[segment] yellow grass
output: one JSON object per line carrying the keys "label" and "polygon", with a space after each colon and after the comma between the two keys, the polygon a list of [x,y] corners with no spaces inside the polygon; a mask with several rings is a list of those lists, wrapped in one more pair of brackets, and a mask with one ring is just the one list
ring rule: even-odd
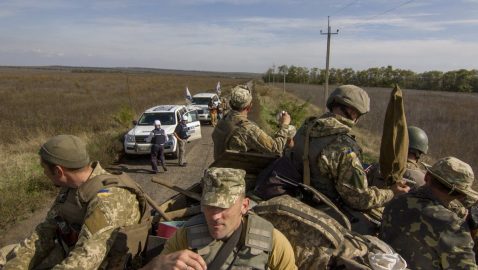
{"label": "yellow grass", "polygon": [[108,164],[118,159],[122,152],[122,136],[131,126],[131,121],[147,108],[160,104],[184,104],[185,87],[188,86],[192,94],[214,89],[219,80],[224,90],[249,79],[226,78],[224,74],[209,75],[177,75],[153,73],[99,72],[80,73],[63,70],[13,69],[2,68],[0,72],[0,152],[2,157],[0,164],[0,230],[20,219],[27,213],[43,207],[46,201],[50,201],[55,191],[49,180],[45,178],[39,165],[37,152],[41,144],[49,137],[63,133],[74,134],[84,139],[88,144],[88,149],[92,159]]}

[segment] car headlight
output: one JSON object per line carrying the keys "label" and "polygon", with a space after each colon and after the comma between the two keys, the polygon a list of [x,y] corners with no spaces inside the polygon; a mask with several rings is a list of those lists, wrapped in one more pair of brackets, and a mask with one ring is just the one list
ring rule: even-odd
{"label": "car headlight", "polygon": [[126,142],[135,142],[135,136],[133,135],[127,134],[125,137]]}

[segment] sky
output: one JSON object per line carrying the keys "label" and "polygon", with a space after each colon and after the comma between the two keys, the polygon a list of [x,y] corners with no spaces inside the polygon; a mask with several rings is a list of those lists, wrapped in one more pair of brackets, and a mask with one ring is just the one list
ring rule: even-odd
{"label": "sky", "polygon": [[410,69],[417,72],[435,70],[478,69],[478,0],[201,0],[79,0],[75,1],[47,0],[0,0],[0,65],[31,66],[57,65],[103,67],[135,67],[234,72],[264,72],[272,66],[286,65],[325,68],[327,36],[320,34],[327,32],[327,16],[330,16],[331,31],[339,30],[338,35],[332,35],[330,66],[336,68],[352,68],[357,70],[390,65],[395,68]]}

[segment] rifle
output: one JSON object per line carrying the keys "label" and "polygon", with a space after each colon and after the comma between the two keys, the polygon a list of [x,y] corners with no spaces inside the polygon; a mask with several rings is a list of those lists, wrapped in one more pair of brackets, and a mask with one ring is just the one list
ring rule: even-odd
{"label": "rifle", "polygon": [[333,210],[334,210],[342,220],[344,225],[347,229],[351,230],[351,225],[349,220],[345,214],[326,196],[317,190],[310,186],[296,181],[291,179],[284,176],[279,175],[276,171],[272,171],[272,176],[286,184],[290,185],[296,188],[299,188],[305,191],[310,192],[314,196]]}

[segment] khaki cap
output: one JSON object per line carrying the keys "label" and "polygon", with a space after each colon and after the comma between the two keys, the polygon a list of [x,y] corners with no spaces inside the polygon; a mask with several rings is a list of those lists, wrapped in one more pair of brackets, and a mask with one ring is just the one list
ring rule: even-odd
{"label": "khaki cap", "polygon": [[251,102],[252,100],[252,96],[249,89],[245,86],[241,85],[238,85],[232,89],[230,99],[230,105],[235,108],[241,109],[241,110],[248,106]]}
{"label": "khaki cap", "polygon": [[207,206],[213,206],[223,208],[230,208],[236,201],[239,197],[245,194],[245,180],[244,180],[246,172],[240,169],[222,168],[210,167],[212,168],[207,169],[202,179],[202,186],[203,190],[202,193],[201,204]]}
{"label": "khaki cap", "polygon": [[466,163],[454,157],[446,157],[437,161],[433,166],[427,167],[427,171],[435,177],[439,181],[452,190],[450,191],[457,191],[461,193],[469,196],[473,198],[478,198],[478,192],[472,189],[472,187],[474,180],[474,174],[472,168]]}
{"label": "khaki cap", "polygon": [[86,144],[78,137],[71,135],[59,135],[51,138],[40,147],[39,153],[40,157],[45,161],[49,163],[62,166],[66,168],[76,169],[77,168],[81,168],[89,164],[90,159],[88,153],[86,149]]}

